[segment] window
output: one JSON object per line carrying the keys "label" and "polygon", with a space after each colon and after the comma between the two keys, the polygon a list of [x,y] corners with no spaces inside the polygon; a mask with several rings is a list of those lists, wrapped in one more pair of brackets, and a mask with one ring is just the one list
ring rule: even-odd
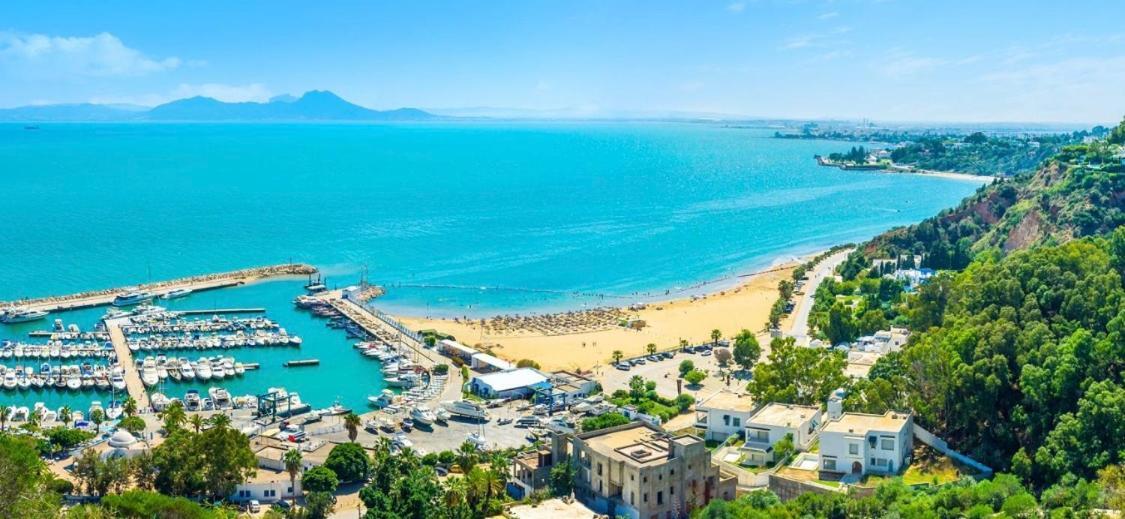
{"label": "window", "polygon": [[658,490],[657,495],[657,504],[659,505],[663,504],[663,492]]}
{"label": "window", "polygon": [[769,433],[767,430],[757,429],[748,429],[748,441],[768,442],[769,437]]}
{"label": "window", "polygon": [[630,481],[634,481],[635,480],[635,476],[634,474],[630,474]]}
{"label": "window", "polygon": [[597,465],[597,469],[596,472],[598,476],[602,475],[603,467],[602,463],[600,461]]}
{"label": "window", "polygon": [[894,446],[895,442],[893,438],[881,438],[881,448],[884,450],[894,450]]}
{"label": "window", "polygon": [[741,425],[741,418],[737,417],[733,417],[733,426],[737,428],[742,426]]}
{"label": "window", "polygon": [[873,465],[877,467],[884,467],[888,466],[888,462],[890,461],[884,458],[874,458],[873,461]]}
{"label": "window", "polygon": [[289,494],[293,494],[293,487],[287,487],[286,493],[287,492]]}
{"label": "window", "polygon": [[723,415],[722,419],[725,426],[729,426],[731,417],[728,415]]}
{"label": "window", "polygon": [[858,455],[859,453],[859,445],[855,443],[849,443],[848,447],[850,456],[851,455]]}
{"label": "window", "polygon": [[825,457],[827,458],[823,458],[823,470],[833,471],[837,470],[837,460],[834,458],[829,458]]}
{"label": "window", "polygon": [[669,494],[670,496],[674,496],[674,486],[670,486],[669,489]]}
{"label": "window", "polygon": [[645,493],[643,495],[643,502],[647,503],[648,499],[647,500],[648,495],[649,494]]}
{"label": "window", "polygon": [[635,504],[635,501],[634,492],[631,491],[629,494],[629,504]]}

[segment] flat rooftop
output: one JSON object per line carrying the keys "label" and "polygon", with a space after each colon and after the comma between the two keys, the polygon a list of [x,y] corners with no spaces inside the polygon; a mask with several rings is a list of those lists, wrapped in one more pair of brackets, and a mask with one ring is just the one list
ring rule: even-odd
{"label": "flat rooftop", "polygon": [[870,431],[883,432],[897,432],[905,426],[910,415],[906,413],[889,411],[882,415],[859,413],[844,413],[838,420],[829,421],[822,431],[848,434],[864,434]]}
{"label": "flat rooftop", "polygon": [[567,501],[559,498],[552,498],[535,505],[521,505],[513,506],[510,510],[511,515],[520,519],[591,519],[599,515],[595,512],[576,500]]}
{"label": "flat rooftop", "polygon": [[795,428],[811,418],[820,410],[816,407],[775,403],[770,403],[753,415],[747,425],[760,425]]}
{"label": "flat rooftop", "polygon": [[753,410],[755,406],[752,398],[748,395],[739,394],[728,391],[721,391],[708,397],[696,406],[696,410],[707,410],[711,409],[722,410],[728,410],[742,412],[749,412]]}
{"label": "flat rooftop", "polygon": [[668,459],[670,452],[669,440],[681,445],[689,445],[703,440],[689,436],[672,437],[664,432],[650,428],[639,421],[620,428],[610,428],[603,434],[596,433],[583,439],[588,448],[594,452],[613,459],[635,465],[643,465],[661,463]]}

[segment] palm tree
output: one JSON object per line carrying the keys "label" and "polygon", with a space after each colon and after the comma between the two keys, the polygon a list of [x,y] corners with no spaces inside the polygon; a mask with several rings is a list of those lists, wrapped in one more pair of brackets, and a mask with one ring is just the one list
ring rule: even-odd
{"label": "palm tree", "polygon": [[216,414],[210,417],[207,421],[211,426],[213,428],[219,429],[223,429],[229,427],[231,423],[231,420],[229,416],[219,413],[221,414]]}
{"label": "palm tree", "polygon": [[649,355],[653,355],[657,352],[657,347],[655,343],[650,343],[646,346],[646,350]]}
{"label": "palm tree", "polygon": [[351,442],[355,442],[358,435],[358,428],[361,422],[360,416],[353,412],[349,412],[343,419],[345,428],[347,429],[348,435]]}
{"label": "palm tree", "polygon": [[135,399],[131,397],[127,397],[123,403],[123,411],[126,416],[135,416],[137,413],[137,403]]}
{"label": "palm tree", "polygon": [[198,434],[201,429],[203,424],[203,420],[202,416],[198,414],[193,414],[189,420],[189,422],[193,428],[195,433]]}
{"label": "palm tree", "polygon": [[91,414],[90,419],[96,426],[96,430],[100,432],[100,425],[105,421],[105,415],[103,410],[99,409],[94,409]]}
{"label": "palm tree", "polygon": [[165,430],[169,433],[181,427],[187,419],[182,403],[175,401],[164,409],[160,414],[163,421]]}
{"label": "palm tree", "polygon": [[293,506],[296,507],[296,488],[295,483],[296,477],[302,466],[302,454],[296,449],[290,449],[285,453],[284,458],[285,470],[289,473],[291,481],[291,486],[294,490],[291,497]]}
{"label": "palm tree", "polygon": [[467,474],[476,463],[477,455],[477,450],[475,446],[467,441],[461,444],[457,451],[457,462],[463,474]]}
{"label": "palm tree", "polygon": [[685,339],[680,339],[679,343],[680,347],[681,350],[685,350],[687,349],[689,345],[689,341]]}
{"label": "palm tree", "polygon": [[0,432],[6,428],[6,423],[11,412],[11,408],[6,405],[0,405]]}
{"label": "palm tree", "polygon": [[72,416],[73,412],[69,406],[63,406],[59,412],[59,418],[63,423],[64,427],[68,426],[70,421],[72,420]]}
{"label": "palm tree", "polygon": [[722,336],[721,331],[718,329],[713,329],[710,335],[713,345],[717,345],[719,340]]}
{"label": "palm tree", "polygon": [[620,350],[614,350],[611,355],[613,363],[616,364],[620,363],[622,358],[623,358],[623,352]]}

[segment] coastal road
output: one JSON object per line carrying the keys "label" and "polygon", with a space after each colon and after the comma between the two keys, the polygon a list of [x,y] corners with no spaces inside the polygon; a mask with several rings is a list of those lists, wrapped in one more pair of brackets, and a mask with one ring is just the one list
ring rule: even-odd
{"label": "coastal road", "polygon": [[799,345],[810,343],[808,320],[814,301],[815,292],[824,279],[833,274],[834,270],[839,266],[854,249],[849,248],[833,254],[819,262],[808,275],[808,281],[802,288],[803,293],[797,302],[791,325],[787,335],[794,337]]}

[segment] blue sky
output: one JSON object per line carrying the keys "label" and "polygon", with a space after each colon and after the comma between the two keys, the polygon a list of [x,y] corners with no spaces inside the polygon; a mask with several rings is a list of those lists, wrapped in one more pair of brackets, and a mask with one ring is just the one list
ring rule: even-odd
{"label": "blue sky", "polygon": [[604,116],[684,112],[796,118],[868,118],[887,121],[999,121],[1116,122],[1125,112],[1125,1],[932,1],[893,0],[664,2],[596,0],[452,2],[262,2],[200,1],[190,2],[5,2],[0,11],[0,106],[70,102],[156,103],[197,94],[228,100],[264,100],[273,95],[326,88],[365,106],[441,108],[495,107],[537,111],[548,114]]}

